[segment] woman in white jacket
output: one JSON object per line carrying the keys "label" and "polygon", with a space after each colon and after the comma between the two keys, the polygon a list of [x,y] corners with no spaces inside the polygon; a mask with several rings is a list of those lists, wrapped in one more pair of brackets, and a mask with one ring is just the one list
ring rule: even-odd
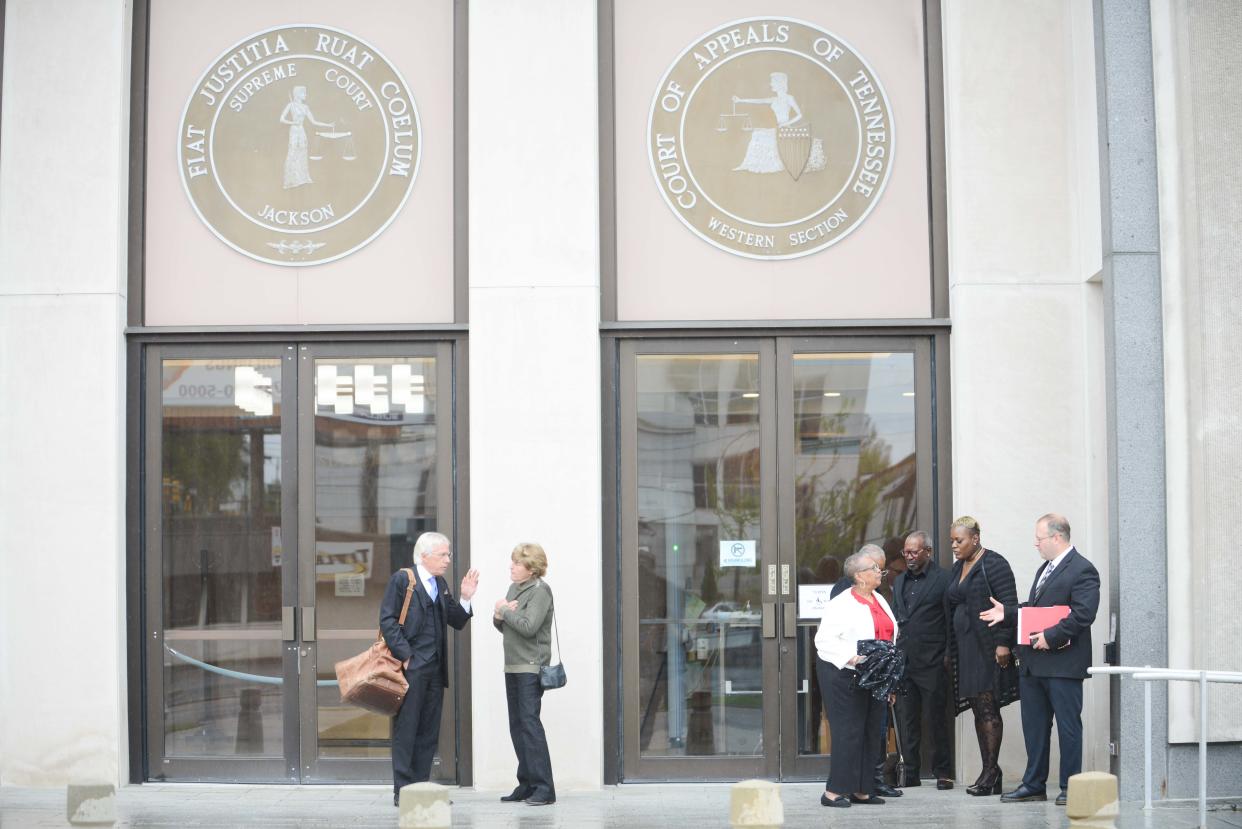
{"label": "woman in white jacket", "polygon": [[872,794],[884,703],[873,698],[870,692],[854,686],[855,667],[861,659],[857,647],[860,640],[883,639],[895,642],[897,624],[889,605],[876,590],[882,582],[883,572],[867,554],[857,553],[846,559],[844,569],[846,577],[853,579],[854,585],[827,604],[814,640],[817,652],[816,669],[832,736],[830,772],[820,805],[846,808],[852,804],[879,805],[886,801]]}

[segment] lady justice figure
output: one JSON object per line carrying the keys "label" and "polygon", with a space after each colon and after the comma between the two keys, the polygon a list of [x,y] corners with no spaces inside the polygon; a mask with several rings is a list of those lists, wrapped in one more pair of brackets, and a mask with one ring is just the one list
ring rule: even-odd
{"label": "lady justice figure", "polygon": [[307,135],[303,123],[308,120],[314,126],[331,128],[331,124],[318,122],[306,102],[307,94],[306,87],[300,85],[293,88],[290,100],[280,115],[280,122],[289,126],[288,150],[284,165],[283,188],[290,189],[312,183],[309,167]]}
{"label": "lady justice figure", "polygon": [[[796,100],[788,91],[788,75],[783,72],[771,72],[770,77],[770,87],[774,96],[766,98],[744,98],[732,96],[733,103],[768,105],[776,117],[777,128],[756,128],[752,130],[745,157],[734,170],[758,173],[776,173],[785,170],[777,148],[777,130],[789,127],[802,120],[803,114]],[[805,169],[810,171],[823,169],[825,165],[821,139],[813,139],[811,154]]]}

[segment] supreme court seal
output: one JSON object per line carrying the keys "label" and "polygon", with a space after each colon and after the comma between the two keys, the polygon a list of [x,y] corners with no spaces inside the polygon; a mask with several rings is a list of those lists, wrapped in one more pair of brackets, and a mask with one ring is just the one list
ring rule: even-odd
{"label": "supreme court seal", "polygon": [[188,98],[178,138],[181,176],[187,195],[200,218],[222,241],[247,256],[268,263],[291,266],[315,265],[339,259],[367,244],[387,227],[404,205],[418,172],[421,150],[421,131],[416,104],[403,77],[373,46],[347,32],[319,25],[293,25],[256,33],[234,45],[210,65]]}
{"label": "supreme court seal", "polygon": [[889,178],[894,152],[893,116],[884,89],[869,64],[839,37],[810,23],[786,18],[755,18],[731,22],[701,36],[675,59],[657,87],[649,113],[648,148],[652,171],[662,196],[679,219],[706,241],[733,254],[758,259],[785,259],[808,255],[835,244],[860,225],[877,203]]}

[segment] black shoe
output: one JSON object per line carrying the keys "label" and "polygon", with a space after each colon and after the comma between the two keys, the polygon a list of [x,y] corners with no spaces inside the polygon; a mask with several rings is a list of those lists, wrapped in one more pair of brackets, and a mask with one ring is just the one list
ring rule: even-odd
{"label": "black shoe", "polygon": [[821,806],[839,808],[847,808],[851,805],[850,800],[843,796],[837,796],[829,800],[827,793],[821,793],[820,802]]}
{"label": "black shoe", "polygon": [[1047,797],[1045,791],[1038,791],[1029,787],[1025,784],[1021,784],[1014,790],[1010,792],[1002,794],[1000,798],[1002,802],[1023,802],[1046,801]]}
{"label": "black shoe", "polygon": [[525,801],[528,806],[542,806],[551,805],[556,802],[555,798],[544,799],[540,798],[530,797]]}
{"label": "black shoe", "polygon": [[993,769],[986,769],[981,776],[980,781],[966,789],[967,793],[973,796],[983,796],[998,795],[1002,793],[1002,771],[997,767]]}
{"label": "black shoe", "polygon": [[520,802],[528,799],[534,791],[531,787],[518,786],[508,795],[500,797],[501,802]]}
{"label": "black shoe", "polygon": [[1067,803],[1067,793],[1065,790],[1061,790],[1055,799],[1055,805],[1060,806],[1065,806]]}
{"label": "black shoe", "polygon": [[936,788],[941,791],[948,790],[952,790],[954,787],[954,781],[950,779],[942,778],[937,779]]}
{"label": "black shoe", "polygon": [[917,777],[907,777],[900,783],[900,788],[918,787],[921,786],[921,779]]}
{"label": "black shoe", "polygon": [[876,783],[873,787],[874,792],[879,795],[886,797],[894,798],[901,797],[903,793],[898,789],[891,786],[886,783]]}
{"label": "black shoe", "polygon": [[886,802],[881,796],[872,795],[867,798],[859,798],[852,794],[849,797],[849,802],[853,804],[866,805],[882,805]]}

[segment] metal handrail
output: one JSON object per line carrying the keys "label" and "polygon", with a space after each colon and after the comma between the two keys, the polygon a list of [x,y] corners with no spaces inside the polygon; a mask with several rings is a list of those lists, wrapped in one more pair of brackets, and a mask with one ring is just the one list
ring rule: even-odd
{"label": "metal handrail", "polygon": [[1093,666],[1088,668],[1088,674],[1127,676],[1144,683],[1144,713],[1145,731],[1144,754],[1144,810],[1152,810],[1152,738],[1151,683],[1155,681],[1196,681],[1200,687],[1199,737],[1199,825],[1206,828],[1207,822],[1207,720],[1208,701],[1207,688],[1210,683],[1242,684],[1242,672],[1193,670],[1181,669],[1123,666]]}

